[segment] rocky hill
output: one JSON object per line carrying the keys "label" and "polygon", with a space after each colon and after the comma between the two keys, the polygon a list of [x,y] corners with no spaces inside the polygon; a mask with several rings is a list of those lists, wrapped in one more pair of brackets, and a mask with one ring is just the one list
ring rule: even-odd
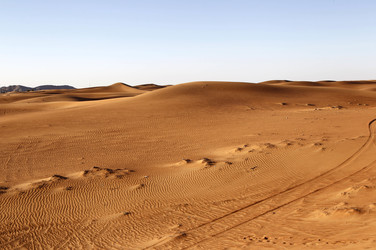
{"label": "rocky hill", "polygon": [[44,85],[38,86],[34,88],[20,85],[12,85],[8,86],[4,86],[0,88],[0,93],[5,93],[14,91],[17,92],[21,92],[34,91],[41,90],[60,89],[75,89],[74,87],[67,85]]}

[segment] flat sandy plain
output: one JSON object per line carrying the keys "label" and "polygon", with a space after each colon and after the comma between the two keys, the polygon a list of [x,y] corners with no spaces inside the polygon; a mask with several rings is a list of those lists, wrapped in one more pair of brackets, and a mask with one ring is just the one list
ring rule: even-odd
{"label": "flat sandy plain", "polygon": [[152,85],[133,87],[120,83],[105,87],[71,90],[61,90],[0,94],[0,249],[67,248],[80,249],[261,249],[300,249],[304,248],[329,249],[366,249],[376,247],[376,121],[376,81],[314,82],[270,81],[256,84],[236,82],[192,82],[162,88]]}

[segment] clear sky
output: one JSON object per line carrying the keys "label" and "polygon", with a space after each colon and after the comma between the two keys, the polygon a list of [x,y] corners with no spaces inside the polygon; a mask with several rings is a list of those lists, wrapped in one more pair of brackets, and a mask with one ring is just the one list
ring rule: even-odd
{"label": "clear sky", "polygon": [[132,0],[0,0],[0,86],[15,84],[34,86],[44,84],[70,84],[77,87],[108,85],[118,81],[133,85],[146,83],[171,84],[201,80],[223,80],[257,82],[274,79],[307,80],[333,79],[337,80],[376,79],[376,1],[372,0]]}

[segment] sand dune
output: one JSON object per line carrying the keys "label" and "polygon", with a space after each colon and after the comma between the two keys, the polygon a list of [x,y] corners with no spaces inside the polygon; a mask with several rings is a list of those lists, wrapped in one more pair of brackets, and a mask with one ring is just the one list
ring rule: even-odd
{"label": "sand dune", "polygon": [[181,249],[275,248],[370,248],[375,246],[376,182],[376,100],[376,81],[319,82],[270,81],[256,84],[239,82],[193,82],[166,87],[149,84],[134,87],[119,83],[105,87],[71,90],[51,90],[21,93],[8,93],[0,95],[0,171],[0,249],[25,248]]}
{"label": "sand dune", "polygon": [[360,81],[319,81],[315,82],[309,81],[299,81],[277,80],[271,80],[273,81],[268,81],[260,83],[261,84],[273,85],[302,86],[306,86],[327,87],[346,88],[355,89],[366,89],[375,84],[376,80]]}
{"label": "sand dune", "polygon": [[146,90],[150,91],[166,87],[168,86],[164,86],[153,84],[141,84],[143,85],[138,85],[134,86],[134,88],[142,90]]}

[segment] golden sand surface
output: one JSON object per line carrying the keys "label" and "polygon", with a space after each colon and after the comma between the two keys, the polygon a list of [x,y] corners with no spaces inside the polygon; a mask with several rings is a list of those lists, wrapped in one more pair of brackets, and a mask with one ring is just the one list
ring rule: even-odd
{"label": "golden sand surface", "polygon": [[21,93],[0,94],[0,249],[7,249],[206,249],[301,249],[306,247],[320,249],[363,249],[376,247],[376,81],[311,82],[269,81],[263,83],[221,82],[193,82],[164,87],[149,85],[134,87],[119,83],[110,86],[72,90],[51,90]]}

